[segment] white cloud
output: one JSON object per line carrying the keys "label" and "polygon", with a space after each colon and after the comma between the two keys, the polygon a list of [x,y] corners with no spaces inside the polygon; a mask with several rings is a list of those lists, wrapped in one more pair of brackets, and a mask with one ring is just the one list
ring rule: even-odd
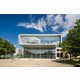
{"label": "white cloud", "polygon": [[17,26],[26,26],[27,23],[26,23],[20,22],[22,23],[17,24]]}
{"label": "white cloud", "polygon": [[60,32],[64,35],[62,36],[65,37],[70,29],[74,28],[75,24],[76,21],[80,19],[80,15],[78,14],[68,14],[65,16],[65,20],[66,20],[63,25],[64,31]]}
{"label": "white cloud", "polygon": [[37,25],[36,25],[38,29],[42,32],[44,31],[42,30],[46,30],[46,22],[42,17],[39,21],[38,19]]}
{"label": "white cloud", "polygon": [[34,22],[30,23],[22,23],[22,22],[17,25],[18,26],[20,26],[26,28],[33,28],[40,31],[40,32],[44,32],[42,31],[46,30],[46,21],[42,18],[40,19],[35,23]]}
{"label": "white cloud", "polygon": [[65,17],[66,21],[67,22],[65,22],[63,27],[67,29],[70,29],[74,27],[75,25],[76,20],[80,19],[80,15],[78,14],[67,14]]}
{"label": "white cloud", "polygon": [[58,31],[58,27],[59,29],[60,27],[63,28],[63,31],[58,33],[60,33],[64,36],[62,37],[65,37],[70,29],[74,28],[76,20],[79,20],[80,19],[80,15],[78,14],[69,14],[65,15],[64,19],[65,17],[65,21],[63,21],[63,16],[62,15],[58,15],[55,17],[54,24],[56,24],[60,25],[55,27],[55,26],[52,27],[54,32],[56,30],[57,33]]}
{"label": "white cloud", "polygon": [[67,30],[65,30],[61,32],[63,38],[64,37],[68,34],[69,31]]}
{"label": "white cloud", "polygon": [[55,22],[53,23],[57,24],[62,25],[64,24],[63,17],[61,15],[57,15],[55,18]]}
{"label": "white cloud", "polygon": [[49,14],[46,16],[46,20],[49,27],[50,26],[54,24],[54,19],[55,15],[53,14]]}
{"label": "white cloud", "polygon": [[52,26],[52,30],[56,32],[58,31],[59,26]]}
{"label": "white cloud", "polygon": [[[62,37],[65,37],[70,29],[74,28],[76,20],[80,19],[80,15],[78,14],[66,14],[64,18],[65,20],[64,22],[63,17],[63,16],[59,14],[55,15],[56,14],[48,14],[45,19],[43,17],[39,19],[35,24],[35,22],[27,23],[22,23],[22,22],[17,25],[17,26],[21,26],[27,28],[33,28],[40,31],[41,32],[45,31],[44,30],[48,31],[47,30],[46,26],[48,25],[49,28],[50,26],[52,30],[50,31],[56,31],[54,32],[60,33],[64,36]],[[58,28],[64,29],[63,30],[62,32],[57,31],[60,30]]]}

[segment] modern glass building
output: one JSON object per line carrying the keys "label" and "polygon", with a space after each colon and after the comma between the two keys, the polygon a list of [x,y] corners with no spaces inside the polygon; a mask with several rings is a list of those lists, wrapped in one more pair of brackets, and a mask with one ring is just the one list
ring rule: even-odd
{"label": "modern glass building", "polygon": [[24,57],[27,58],[54,58],[54,59],[60,56],[56,56],[61,53],[57,53],[57,50],[59,46],[60,42],[62,42],[62,38],[61,34],[20,34],[19,37],[19,44],[24,47]]}

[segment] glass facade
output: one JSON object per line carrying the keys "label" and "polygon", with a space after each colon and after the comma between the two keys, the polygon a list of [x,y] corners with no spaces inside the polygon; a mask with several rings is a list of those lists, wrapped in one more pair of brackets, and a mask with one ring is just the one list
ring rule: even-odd
{"label": "glass facade", "polygon": [[55,49],[29,49],[25,48],[24,53],[24,57],[27,58],[55,58],[53,59],[57,58],[55,56]]}
{"label": "glass facade", "polygon": [[22,37],[21,41],[22,39],[22,43],[27,44],[52,44],[56,43],[60,41],[60,38],[57,36],[53,36],[55,37],[51,36],[52,37],[45,36],[39,36],[35,37]]}
{"label": "glass facade", "polygon": [[59,42],[61,42],[61,35],[54,35],[48,34],[50,35],[44,34],[45,35],[41,34],[39,35],[38,33],[37,37],[35,34],[29,35],[28,34],[26,35],[22,34],[24,35],[20,35],[20,39],[19,37],[20,41],[21,44],[19,45],[22,45],[24,48],[24,57],[27,58],[25,57],[30,58],[57,58],[55,57],[56,55],[56,47],[59,47]]}

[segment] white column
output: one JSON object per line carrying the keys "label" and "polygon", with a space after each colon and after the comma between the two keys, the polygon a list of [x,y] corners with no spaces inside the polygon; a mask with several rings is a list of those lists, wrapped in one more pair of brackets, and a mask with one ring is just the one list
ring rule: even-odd
{"label": "white column", "polygon": [[41,47],[40,49],[40,59],[41,57]]}
{"label": "white column", "polygon": [[57,60],[57,48],[55,48],[55,57]]}

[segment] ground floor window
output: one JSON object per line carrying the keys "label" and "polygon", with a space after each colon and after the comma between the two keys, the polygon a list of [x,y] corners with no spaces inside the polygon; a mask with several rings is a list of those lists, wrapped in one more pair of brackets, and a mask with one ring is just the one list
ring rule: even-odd
{"label": "ground floor window", "polygon": [[57,53],[57,57],[63,57],[63,53]]}
{"label": "ground floor window", "polygon": [[60,57],[63,57],[63,53],[62,54],[61,52]]}
{"label": "ground floor window", "polygon": [[24,57],[27,58],[56,58],[55,55],[55,49],[29,49],[25,48],[24,51]]}
{"label": "ground floor window", "polygon": [[59,53],[57,53],[57,57],[59,57]]}

